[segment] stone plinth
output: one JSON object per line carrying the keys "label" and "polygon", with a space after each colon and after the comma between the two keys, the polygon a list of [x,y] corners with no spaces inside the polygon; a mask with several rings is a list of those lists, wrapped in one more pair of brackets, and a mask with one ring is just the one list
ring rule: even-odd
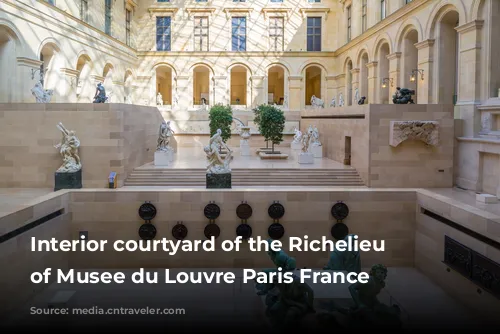
{"label": "stone plinth", "polygon": [[80,169],[79,171],[71,173],[62,173],[56,172],[55,175],[55,182],[54,191],[57,191],[63,189],[81,189],[82,187],[82,170]]}
{"label": "stone plinth", "polygon": [[171,161],[172,163],[173,159],[173,151],[171,150],[167,151],[156,151],[154,157],[154,165],[157,166],[168,166]]}
{"label": "stone plinth", "polygon": [[322,146],[312,146],[310,149],[311,153],[313,154],[314,158],[323,158]]}
{"label": "stone plinth", "polygon": [[496,196],[488,194],[476,194],[476,201],[483,203],[489,204],[494,203],[498,203],[498,199]]}
{"label": "stone plinth", "polygon": [[310,152],[305,153],[303,152],[298,155],[298,160],[299,164],[313,164],[314,162],[314,157],[313,153],[308,153]]}
{"label": "stone plinth", "polygon": [[390,130],[390,136],[389,138],[391,146],[396,147],[403,142],[407,140],[418,140],[432,146],[437,146],[439,143],[439,123],[436,121],[424,121],[413,120],[409,121],[391,121]]}
{"label": "stone plinth", "polygon": [[240,140],[240,155],[243,156],[249,156],[251,155],[250,146],[248,142],[248,140]]}
{"label": "stone plinth", "polygon": [[272,148],[260,148],[256,150],[256,153],[259,154],[262,152],[268,152],[272,151]]}
{"label": "stone plinth", "polygon": [[291,145],[291,149],[294,150],[301,150],[302,148],[302,144],[300,143],[296,143],[292,142]]}
{"label": "stone plinth", "polygon": [[273,154],[264,152],[260,152],[259,155],[261,159],[265,159],[265,160],[269,159],[274,160],[281,160],[288,159],[288,154],[278,153]]}
{"label": "stone plinth", "polygon": [[215,174],[207,173],[206,176],[206,188],[209,189],[227,189],[232,188],[231,175],[231,173],[219,174]]}

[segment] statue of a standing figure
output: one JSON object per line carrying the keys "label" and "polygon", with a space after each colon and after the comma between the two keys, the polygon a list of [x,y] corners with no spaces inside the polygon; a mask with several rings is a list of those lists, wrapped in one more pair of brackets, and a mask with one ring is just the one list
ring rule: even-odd
{"label": "statue of a standing figure", "polygon": [[157,142],[157,151],[161,151],[165,152],[173,150],[172,149],[169,145],[171,137],[176,133],[171,129],[170,125],[170,121],[166,122],[162,120],[162,124],[160,125],[158,141]]}
{"label": "statue of a standing figure", "polygon": [[310,138],[309,147],[322,146],[321,142],[319,140],[319,131],[317,127],[312,128],[312,126],[310,126],[308,131]]}
{"label": "statue of a standing figure", "polygon": [[357,87],[355,90],[354,99],[354,103],[352,104],[356,103],[356,104],[358,103],[360,99],[360,95],[359,90]]}
{"label": "statue of a standing figure", "polygon": [[156,99],[156,102],[157,106],[163,106],[163,97],[161,93],[159,91]]}
{"label": "statue of a standing figure", "polygon": [[96,88],[96,94],[95,94],[93,103],[106,103],[106,102],[108,98],[106,95],[105,89],[102,83],[98,83],[97,87]]}
{"label": "statue of a standing figure", "polygon": [[32,94],[35,98],[37,103],[50,103],[53,94],[53,90],[46,90],[43,88],[43,84],[39,80],[31,90]]}
{"label": "statue of a standing figure", "polygon": [[381,264],[377,264],[372,267],[369,274],[370,277],[367,283],[363,284],[358,282],[350,286],[349,289],[355,305],[348,313],[354,325],[373,329],[378,327],[387,328],[401,328],[400,310],[397,305],[388,306],[382,303],[378,300],[377,296],[385,286],[385,280],[387,276],[387,268]]}
{"label": "statue of a standing figure", "polygon": [[341,92],[339,95],[339,107],[343,107],[344,105],[344,100],[343,95]]}
{"label": "statue of a standing figure", "polygon": [[330,107],[334,107],[335,109],[336,105],[336,101],[335,97],[333,97],[330,103]]}
{"label": "statue of a standing figure", "polygon": [[[221,134],[223,133],[219,128],[216,133],[210,138],[209,145],[204,147],[204,152],[206,153],[208,161],[207,172],[209,174],[224,174],[232,172],[229,165],[232,158],[232,150],[224,143]],[[224,149],[228,152],[223,160],[221,153],[221,149]]]}
{"label": "statue of a standing figure", "polygon": [[288,94],[285,94],[284,96],[283,107],[284,109],[288,109],[289,107]]}
{"label": "statue of a standing figure", "polygon": [[301,138],[302,147],[302,151],[303,153],[307,153],[309,152],[309,148],[310,136],[308,132],[304,133],[303,133]]}
{"label": "statue of a standing figure", "polygon": [[71,173],[78,172],[82,167],[79,155],[78,154],[78,149],[80,146],[80,141],[76,136],[75,131],[68,131],[61,122],[56,126],[62,133],[62,138],[61,143],[53,147],[58,149],[63,159],[63,163],[61,167],[56,171],[59,173]]}

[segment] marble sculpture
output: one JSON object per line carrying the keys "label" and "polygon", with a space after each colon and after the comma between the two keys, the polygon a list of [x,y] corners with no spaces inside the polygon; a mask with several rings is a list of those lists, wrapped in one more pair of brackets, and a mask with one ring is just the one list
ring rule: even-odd
{"label": "marble sculpture", "polygon": [[[223,141],[221,136],[222,132],[219,128],[217,131],[210,139],[209,145],[204,147],[204,152],[206,153],[208,161],[207,172],[209,174],[227,174],[232,172],[229,165],[231,161],[233,152]],[[221,149],[225,149],[227,153],[223,159],[221,153]]]}
{"label": "marble sculpture", "polygon": [[53,94],[53,90],[47,90],[43,89],[43,85],[39,80],[31,90],[32,94],[36,99],[37,104],[38,103],[50,103]]}
{"label": "marble sculpture", "polygon": [[176,133],[171,129],[170,125],[170,121],[166,122],[164,120],[160,126],[158,139],[157,144],[157,151],[167,152],[173,150],[169,145],[171,137]]}
{"label": "marble sculpture", "polygon": [[61,167],[56,171],[59,173],[71,173],[78,172],[82,167],[79,155],[78,154],[78,150],[80,146],[80,141],[76,136],[75,131],[68,131],[61,122],[56,126],[62,133],[62,138],[61,143],[53,147],[58,149],[63,159],[63,163]]}

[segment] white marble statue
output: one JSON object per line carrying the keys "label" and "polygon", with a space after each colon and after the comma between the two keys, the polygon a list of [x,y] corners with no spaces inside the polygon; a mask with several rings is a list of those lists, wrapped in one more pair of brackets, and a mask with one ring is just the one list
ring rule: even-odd
{"label": "white marble statue", "polygon": [[336,101],[335,97],[333,97],[330,103],[330,107],[336,107]]}
{"label": "white marble statue", "polygon": [[38,103],[50,103],[53,94],[53,90],[47,90],[43,89],[43,85],[39,80],[31,90],[32,94],[36,99],[37,104]]}
{"label": "white marble statue", "polygon": [[125,103],[128,104],[132,104],[132,100],[130,95],[127,95],[125,99]]}
{"label": "white marble statue", "polygon": [[167,152],[173,150],[169,145],[171,137],[176,133],[171,129],[170,125],[170,121],[166,122],[164,120],[160,126],[158,139],[157,144],[157,151]]}
{"label": "white marble statue", "polygon": [[358,103],[360,99],[360,95],[359,90],[357,87],[355,90],[354,101],[353,105],[354,104],[358,104]]}
{"label": "white marble statue", "polygon": [[[232,152],[229,148],[223,141],[221,136],[222,132],[219,128],[217,131],[210,139],[209,145],[204,147],[204,152],[206,153],[208,162],[207,171],[208,174],[224,174],[231,173],[230,164],[232,157]],[[228,151],[223,159],[220,152],[222,148]]]}
{"label": "white marble statue", "polygon": [[312,95],[311,100],[311,105],[315,108],[324,108],[324,101],[318,98],[314,95]]}
{"label": "white marble statue", "polygon": [[159,91],[158,94],[156,98],[156,102],[157,106],[163,106],[163,97],[161,93]]}
{"label": "white marble statue", "polygon": [[312,128],[311,126],[310,129],[311,129],[309,134],[310,138],[310,141],[309,146],[312,147],[318,146],[322,146],[321,142],[319,140],[319,131],[317,127]]}
{"label": "white marble statue", "polygon": [[240,136],[242,139],[243,140],[247,140],[251,137],[251,133],[250,132],[251,128],[247,126],[239,126],[238,129]]}
{"label": "white marble statue", "polygon": [[284,96],[283,107],[284,109],[288,109],[289,107],[288,94],[285,94]]}
{"label": "white marble statue", "polygon": [[341,92],[339,95],[339,107],[343,107],[344,105],[344,100],[343,95]]}
{"label": "white marble statue", "polygon": [[294,129],[295,134],[293,140],[293,142],[291,143],[297,144],[301,142],[302,134],[302,133],[299,129],[295,128]]}
{"label": "white marble statue", "polygon": [[63,163],[61,167],[56,171],[59,173],[71,173],[78,172],[82,167],[79,155],[78,154],[78,148],[80,147],[80,143],[79,139],[75,136],[75,131],[68,131],[61,122],[56,126],[62,133],[62,138],[61,143],[53,147],[58,149],[63,159]]}
{"label": "white marble statue", "polygon": [[309,134],[306,132],[305,134],[304,132],[301,138],[302,148],[302,152],[304,153],[308,153],[309,151],[309,143],[310,139],[309,138]]}
{"label": "white marble statue", "polygon": [[174,97],[174,106],[178,106],[179,104],[179,96],[176,90]]}

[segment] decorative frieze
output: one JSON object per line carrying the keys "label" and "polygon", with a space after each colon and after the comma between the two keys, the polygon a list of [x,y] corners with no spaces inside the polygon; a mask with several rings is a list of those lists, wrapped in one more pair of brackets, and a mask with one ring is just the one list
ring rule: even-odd
{"label": "decorative frieze", "polygon": [[418,140],[432,146],[437,146],[439,143],[439,123],[436,121],[424,121],[413,120],[409,121],[391,121],[390,128],[390,146],[396,147],[403,142],[409,140]]}

